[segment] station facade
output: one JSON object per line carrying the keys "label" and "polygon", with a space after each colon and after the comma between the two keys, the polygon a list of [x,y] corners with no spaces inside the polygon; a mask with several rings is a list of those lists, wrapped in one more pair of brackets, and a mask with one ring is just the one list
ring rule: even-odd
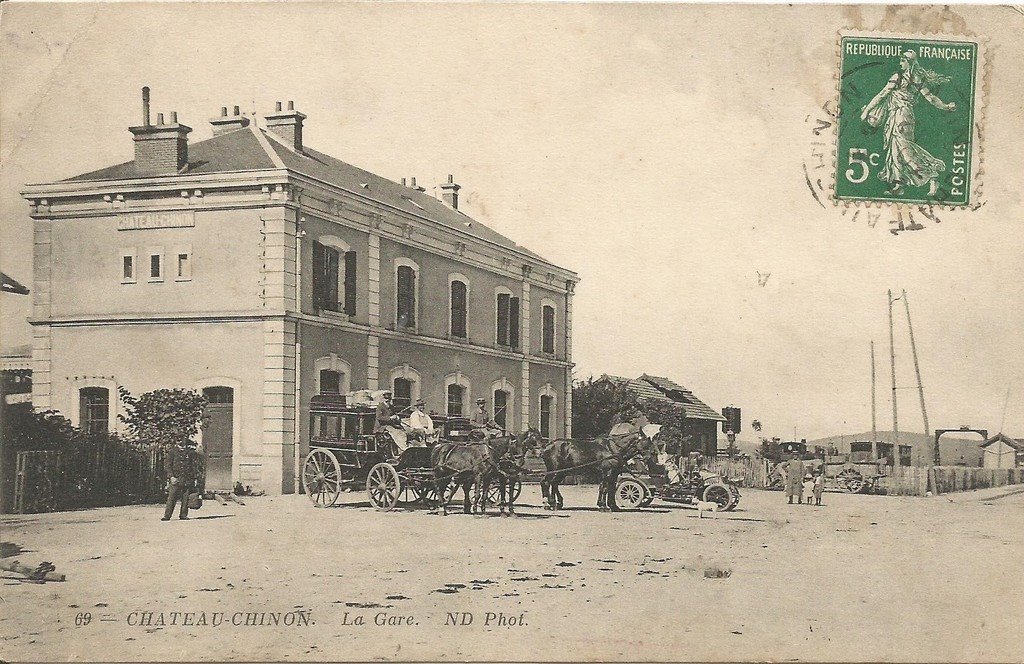
{"label": "station facade", "polygon": [[32,400],[37,409],[58,409],[80,427],[117,429],[121,386],[134,394],[164,387],[202,390],[210,402],[201,442],[207,454],[208,489],[228,489],[237,481],[272,494],[299,490],[298,468],[308,449],[308,404],[316,393],[391,388],[400,406],[424,398],[430,411],[465,415],[479,396],[508,431],[534,426],[549,438],[571,436],[572,296],[578,275],[540,257],[458,211],[458,186],[450,176],[439,201],[412,182],[393,182],[314,150],[301,142],[305,115],[281,104],[256,127],[248,117],[224,110],[213,120],[214,138],[188,145],[189,128],[172,117],[151,123],[146,90],[142,124],[133,128],[135,160],[62,181],[29,186],[24,193],[34,221]]}

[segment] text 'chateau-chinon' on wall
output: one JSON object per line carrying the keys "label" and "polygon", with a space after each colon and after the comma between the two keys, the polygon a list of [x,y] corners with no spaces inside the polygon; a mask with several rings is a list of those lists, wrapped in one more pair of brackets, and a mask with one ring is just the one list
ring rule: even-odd
{"label": "text 'chateau-chinon' on wall", "polygon": [[143,123],[133,128],[135,160],[61,181],[29,186],[25,192],[34,222],[33,402],[36,409],[56,408],[82,428],[116,428],[119,386],[136,393],[170,386],[201,390],[210,401],[202,442],[208,456],[207,489],[227,489],[237,481],[272,493],[297,491],[297,466],[308,445],[308,407],[315,393],[391,388],[399,407],[422,397],[437,412],[469,414],[470,404],[481,396],[509,431],[537,427],[548,437],[570,436],[572,296],[578,275],[549,262],[458,211],[459,186],[450,175],[438,200],[416,185],[389,181],[303,145],[304,114],[281,104],[257,126],[235,108],[211,120],[214,137],[189,146],[190,127],[179,123],[175,112],[150,122],[148,89],[143,89]]}

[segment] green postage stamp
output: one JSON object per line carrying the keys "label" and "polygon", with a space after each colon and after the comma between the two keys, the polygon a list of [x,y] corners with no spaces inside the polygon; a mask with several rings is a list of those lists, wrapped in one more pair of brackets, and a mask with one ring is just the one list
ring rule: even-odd
{"label": "green postage stamp", "polygon": [[979,120],[983,55],[977,39],[935,36],[918,38],[852,34],[840,36],[840,64],[834,196],[839,201],[966,207],[978,204],[976,181],[980,171]]}

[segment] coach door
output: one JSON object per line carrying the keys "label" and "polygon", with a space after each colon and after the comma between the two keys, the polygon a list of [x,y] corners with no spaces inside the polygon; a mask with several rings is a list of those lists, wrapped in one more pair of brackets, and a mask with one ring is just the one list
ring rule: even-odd
{"label": "coach door", "polygon": [[229,387],[208,387],[202,391],[208,402],[205,412],[202,441],[206,457],[206,490],[232,490],[233,410],[233,389]]}

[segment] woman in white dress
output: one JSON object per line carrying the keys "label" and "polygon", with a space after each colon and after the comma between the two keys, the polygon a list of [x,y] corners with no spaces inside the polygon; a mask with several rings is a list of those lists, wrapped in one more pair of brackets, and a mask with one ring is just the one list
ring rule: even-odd
{"label": "woman in white dress", "polygon": [[901,71],[894,73],[885,86],[862,110],[860,118],[876,128],[884,121],[885,163],[878,177],[891,185],[890,192],[897,194],[902,193],[904,185],[922,186],[929,184],[928,196],[935,196],[938,187],[937,176],[947,168],[943,161],[933,156],[915,141],[916,122],[914,112],[914,105],[919,95],[938,109],[951,112],[957,108],[955,102],[945,103],[930,91],[930,86],[936,86],[951,80],[919,65],[915,51],[905,51],[900,60]]}

